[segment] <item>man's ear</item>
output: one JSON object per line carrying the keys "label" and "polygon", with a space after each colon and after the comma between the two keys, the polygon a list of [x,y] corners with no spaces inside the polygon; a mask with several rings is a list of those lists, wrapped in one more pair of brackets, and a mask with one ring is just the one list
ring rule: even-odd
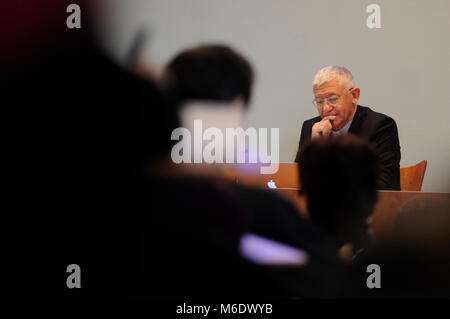
{"label": "man's ear", "polygon": [[351,93],[352,95],[352,102],[355,106],[356,105],[359,99],[360,95],[360,88],[354,88]]}

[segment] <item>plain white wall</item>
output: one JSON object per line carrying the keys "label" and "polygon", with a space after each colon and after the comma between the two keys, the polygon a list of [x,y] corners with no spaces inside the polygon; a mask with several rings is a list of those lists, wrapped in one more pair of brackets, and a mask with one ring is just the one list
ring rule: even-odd
{"label": "plain white wall", "polygon": [[[361,89],[360,103],[392,117],[397,121],[402,152],[401,166],[409,166],[423,159],[429,160],[423,191],[450,191],[450,114],[450,43],[448,35],[450,31],[450,0],[380,0],[376,1],[356,0],[278,0],[137,0],[129,1],[115,0],[105,19],[105,26],[110,32],[110,42],[116,56],[123,59],[137,30],[142,27],[151,30],[151,40],[143,53],[148,62],[160,67],[182,49],[205,42],[229,44],[248,58],[255,68],[257,77],[250,115],[250,125],[256,127],[280,127],[280,161],[292,162],[296,153],[302,121],[317,115],[312,103],[311,82],[313,76],[321,67],[334,64],[346,66],[353,72],[357,84]],[[365,9],[371,2],[381,6],[381,29],[370,29],[365,25],[368,14]]]}

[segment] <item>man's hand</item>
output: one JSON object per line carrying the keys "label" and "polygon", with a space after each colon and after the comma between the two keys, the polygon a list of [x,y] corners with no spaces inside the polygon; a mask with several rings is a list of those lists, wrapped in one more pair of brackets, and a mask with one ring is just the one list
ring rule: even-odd
{"label": "man's hand", "polygon": [[331,134],[332,126],[331,122],[329,122],[333,120],[337,117],[335,116],[328,116],[323,118],[320,122],[317,122],[313,125],[312,130],[312,138],[316,138],[322,136],[328,136]]}

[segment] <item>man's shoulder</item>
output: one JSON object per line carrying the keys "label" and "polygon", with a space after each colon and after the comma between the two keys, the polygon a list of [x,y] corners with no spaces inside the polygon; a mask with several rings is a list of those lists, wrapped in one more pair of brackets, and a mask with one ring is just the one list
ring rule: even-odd
{"label": "man's shoulder", "polygon": [[396,123],[393,118],[385,114],[378,112],[372,110],[371,108],[359,105],[358,104],[358,109],[356,114],[350,127],[349,132],[356,135],[367,138],[370,140],[377,139],[380,134],[384,134],[390,132],[395,135],[397,135],[397,127]]}
{"label": "man's shoulder", "polygon": [[380,112],[377,112],[373,110],[369,107],[358,105],[359,110],[358,111],[366,121],[372,121],[376,123],[396,122],[395,121],[395,120],[391,117],[387,115]]}

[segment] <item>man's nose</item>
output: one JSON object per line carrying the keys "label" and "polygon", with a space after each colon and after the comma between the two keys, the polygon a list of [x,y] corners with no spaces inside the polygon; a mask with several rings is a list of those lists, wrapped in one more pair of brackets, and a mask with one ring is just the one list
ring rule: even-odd
{"label": "man's nose", "polygon": [[326,100],[323,107],[323,111],[326,115],[327,114],[332,111],[333,107],[334,106],[331,106]]}

